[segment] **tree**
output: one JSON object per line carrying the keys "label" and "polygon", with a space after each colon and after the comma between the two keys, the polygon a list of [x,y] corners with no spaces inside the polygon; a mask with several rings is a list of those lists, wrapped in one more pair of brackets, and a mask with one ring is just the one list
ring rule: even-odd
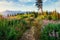
{"label": "tree", "polygon": [[42,0],[36,0],[36,6],[38,7],[38,11],[39,13],[42,12]]}

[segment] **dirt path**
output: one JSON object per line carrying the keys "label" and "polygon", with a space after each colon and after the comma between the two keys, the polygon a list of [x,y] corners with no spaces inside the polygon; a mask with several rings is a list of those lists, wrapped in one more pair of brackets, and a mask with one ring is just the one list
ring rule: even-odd
{"label": "dirt path", "polygon": [[35,40],[34,33],[34,29],[35,31],[34,27],[30,27],[32,28],[30,29],[25,32],[20,40]]}
{"label": "dirt path", "polygon": [[[39,26],[39,24],[35,24],[38,25],[37,27],[33,26],[23,34],[22,38],[20,40],[40,40],[38,39],[39,33],[38,32],[40,32],[38,31],[39,27],[41,27],[41,26]],[[56,23],[57,22],[52,20],[50,22],[49,20],[43,20],[43,23],[44,25],[47,25],[48,23]],[[60,23],[60,22],[59,22]],[[38,27],[39,26],[39,27]]]}

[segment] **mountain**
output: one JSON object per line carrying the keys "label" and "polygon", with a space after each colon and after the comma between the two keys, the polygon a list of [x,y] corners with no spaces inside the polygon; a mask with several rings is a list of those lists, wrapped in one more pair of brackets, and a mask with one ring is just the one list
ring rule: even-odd
{"label": "mountain", "polygon": [[11,11],[7,10],[1,13],[5,16],[10,15],[14,15],[20,13],[18,14],[23,13],[25,13],[25,11]]}

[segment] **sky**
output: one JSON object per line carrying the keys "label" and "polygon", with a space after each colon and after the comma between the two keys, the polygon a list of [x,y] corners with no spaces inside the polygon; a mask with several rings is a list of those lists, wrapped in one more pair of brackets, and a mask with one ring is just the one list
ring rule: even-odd
{"label": "sky", "polygon": [[[36,0],[0,0],[0,11],[10,10],[15,11],[38,11],[37,7],[35,5]],[[43,0],[43,11],[48,11],[46,10],[50,11],[57,10],[59,13],[60,11],[60,0]]]}

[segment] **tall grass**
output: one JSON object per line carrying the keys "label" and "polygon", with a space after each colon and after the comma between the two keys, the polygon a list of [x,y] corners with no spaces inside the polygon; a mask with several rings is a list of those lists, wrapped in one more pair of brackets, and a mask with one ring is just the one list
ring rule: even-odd
{"label": "tall grass", "polygon": [[41,40],[60,40],[60,24],[54,24],[50,23],[44,27],[41,32],[40,39]]}
{"label": "tall grass", "polygon": [[13,20],[1,19],[0,22],[0,40],[16,40],[20,39],[23,34],[27,29],[27,24],[25,20],[19,20],[15,19]]}

